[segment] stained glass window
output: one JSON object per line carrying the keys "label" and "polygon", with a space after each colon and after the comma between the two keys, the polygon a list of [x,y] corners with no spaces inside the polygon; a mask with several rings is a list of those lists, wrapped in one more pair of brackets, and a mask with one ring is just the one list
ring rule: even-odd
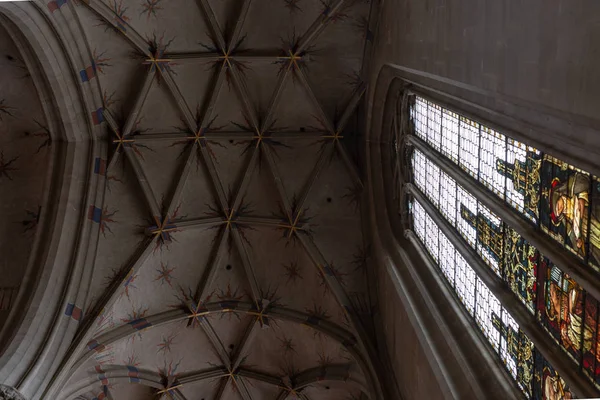
{"label": "stained glass window", "polygon": [[427,103],[423,98],[417,97],[415,102],[413,118],[416,123],[415,129],[415,133],[425,141],[427,137]]}
{"label": "stained glass window", "polygon": [[513,229],[506,227],[506,232],[504,238],[505,242],[504,261],[504,271],[507,282],[511,289],[528,308],[531,312],[535,311],[537,283],[538,264],[539,252],[532,246]]}
{"label": "stained glass window", "polygon": [[481,329],[494,349],[498,352],[500,341],[500,330],[494,325],[493,321],[500,318],[502,308],[500,302],[491,292],[483,282],[477,276],[476,281],[476,304],[475,319]]}
{"label": "stained glass window", "polygon": [[590,200],[589,226],[589,242],[588,246],[589,250],[589,263],[598,270],[600,270],[600,180],[597,176],[593,178]]}
{"label": "stained glass window", "polygon": [[[597,300],[583,290],[576,281],[563,272],[516,231],[504,222],[442,169],[437,159],[444,158],[451,161],[517,211],[524,218],[592,267],[600,272],[600,179],[586,172],[505,135],[482,124],[431,102],[418,97],[410,111],[416,134],[439,154],[430,159],[417,149],[413,151],[412,164],[415,185],[447,221],[455,228],[456,232],[504,282],[540,323],[540,328],[546,331],[600,388],[600,324]],[[556,395],[569,395],[570,390],[552,367],[534,348],[507,311],[454,247],[445,232],[438,228],[419,203],[413,199],[413,222],[418,236],[468,312],[502,360],[519,387],[529,396],[540,399]]]}
{"label": "stained glass window", "polygon": [[477,276],[473,269],[451,243],[447,237],[426,212],[419,202],[413,200],[411,207],[415,232],[419,238],[423,242],[433,261],[437,264],[450,285],[469,314],[473,317],[476,324],[487,339],[490,345],[498,355],[517,384],[527,397],[531,397],[533,392],[533,362],[534,346],[500,302],[484,283]]}
{"label": "stained glass window", "polygon": [[457,186],[455,180],[449,176],[443,171],[441,171],[440,176],[440,199],[439,203],[441,212],[451,223],[455,224],[457,205],[457,201],[456,197],[457,193]]}
{"label": "stained glass window", "polygon": [[[540,310],[539,316],[546,328],[554,338],[577,362],[580,358],[582,347],[582,330],[584,314],[583,290],[577,283],[553,264],[544,256],[540,264],[540,272],[545,279],[543,287],[544,303]],[[591,338],[583,336],[583,341],[591,342]]]}
{"label": "stained glass window", "polygon": [[434,148],[439,151],[440,150],[442,129],[441,130],[442,113],[442,109],[439,105],[429,102],[428,103],[428,107],[427,138],[427,142]]}
{"label": "stained glass window", "polygon": [[506,161],[498,160],[497,168],[500,173],[506,176],[506,201],[533,222],[537,221],[539,215],[538,208],[540,193],[540,178],[541,156],[539,151],[532,147],[509,138],[507,140],[507,150]]}
{"label": "stained glass window", "polygon": [[591,184],[591,180],[588,174],[568,164],[558,160],[548,155],[544,155],[541,174],[542,180],[541,219],[541,229],[581,258],[585,258],[585,248],[588,240],[589,203]]}
{"label": "stained glass window", "polygon": [[475,301],[476,275],[472,268],[468,265],[462,255],[457,252],[455,254],[456,263],[455,282],[455,289],[459,298],[469,313],[473,314]]}
{"label": "stained glass window", "polygon": [[582,363],[586,374],[592,378],[596,383],[600,382],[600,354],[598,350],[599,340],[598,334],[599,330],[598,311],[598,301],[589,295],[585,297],[585,308],[584,313],[585,319],[583,339],[583,359]]}
{"label": "stained glass window", "polygon": [[539,352],[535,352],[534,370],[533,395],[533,400],[564,399],[575,399],[577,397],[571,390],[565,382],[554,369],[543,357]]}
{"label": "stained glass window", "polygon": [[440,169],[435,163],[431,162],[427,162],[426,167],[426,193],[432,202],[437,206],[439,205],[439,196],[440,174]]}
{"label": "stained glass window", "polygon": [[448,281],[450,285],[454,286],[455,279],[456,261],[456,252],[453,246],[445,234],[441,230],[439,233],[439,262],[440,268]]}
{"label": "stained glass window", "polygon": [[503,135],[486,127],[481,126],[480,149],[480,159],[479,165],[481,182],[499,196],[504,198],[506,177],[500,172],[497,166],[500,162],[506,162],[506,137]]}
{"label": "stained glass window", "polygon": [[532,387],[533,375],[533,363],[534,345],[520,329],[518,325],[506,310],[503,309],[502,319],[495,317],[493,321],[494,325],[500,333],[502,340],[500,346],[500,354],[510,374],[517,383],[520,388],[527,394]]}
{"label": "stained glass window", "polygon": [[442,153],[455,162],[458,162],[459,145],[458,141],[459,121],[459,115],[448,110],[444,109],[442,115],[442,144],[441,149]]}
{"label": "stained glass window", "polygon": [[541,230],[600,272],[600,180],[584,171],[547,154],[543,154],[533,147],[508,137],[502,133],[420,97],[416,97],[415,104],[411,110],[416,134],[442,155],[453,162],[499,197],[520,212],[526,219],[540,226]]}
{"label": "stained glass window", "polygon": [[501,275],[500,267],[503,254],[503,246],[504,228],[501,220],[482,204],[478,203],[478,212],[476,217],[477,229],[477,250],[484,260],[492,269],[496,274]]}
{"label": "stained glass window", "polygon": [[470,120],[461,116],[459,126],[459,165],[475,178],[478,178],[479,166],[479,149],[480,127],[479,123]]}
{"label": "stained glass window", "polygon": [[460,233],[472,247],[476,246],[477,225],[475,216],[477,215],[477,199],[459,185],[457,185],[457,210],[456,225]]}

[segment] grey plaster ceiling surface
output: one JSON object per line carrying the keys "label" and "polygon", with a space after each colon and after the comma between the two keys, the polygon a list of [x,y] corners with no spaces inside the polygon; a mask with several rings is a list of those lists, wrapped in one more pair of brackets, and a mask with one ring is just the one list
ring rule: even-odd
{"label": "grey plaster ceiling surface", "polygon": [[[97,78],[105,100],[101,119],[111,146],[106,159],[97,160],[97,172],[106,176],[107,188],[102,209],[89,209],[89,217],[101,227],[90,293],[84,306],[85,318],[95,318],[93,338],[75,366],[63,393],[67,398],[158,399],[356,399],[374,396],[364,345],[371,308],[365,267],[368,247],[362,233],[360,201],[363,186],[352,149],[364,87],[360,79],[370,1],[286,0],[123,0],[80,2],[75,6],[96,64],[87,73]],[[40,142],[32,139],[33,153]]]}
{"label": "grey plaster ceiling surface", "polygon": [[0,321],[0,328],[8,313],[8,309],[16,296],[16,290],[22,281],[36,235],[38,221],[42,205],[49,164],[51,140],[38,94],[22,56],[8,33],[0,26],[0,217],[2,221],[0,225]]}

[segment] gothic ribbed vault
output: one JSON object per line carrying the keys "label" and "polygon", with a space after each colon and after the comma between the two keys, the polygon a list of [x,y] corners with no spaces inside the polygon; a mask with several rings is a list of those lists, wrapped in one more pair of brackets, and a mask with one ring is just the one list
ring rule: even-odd
{"label": "gothic ribbed vault", "polygon": [[355,149],[360,123],[358,113],[365,90],[361,77],[371,1],[281,0],[181,0],[111,1],[81,2],[74,6],[86,33],[94,63],[80,74],[84,85],[97,85],[104,97],[104,107],[94,113],[94,124],[103,125],[109,147],[107,157],[96,159],[94,172],[107,180],[102,206],[90,205],[87,216],[100,228],[89,294],[85,304],[72,306],[71,315],[80,319],[84,340],[66,362],[58,379],[66,377],[60,398],[94,398],[109,393],[114,400],[159,398],[192,399],[357,399],[377,396],[378,385],[372,362],[371,302],[366,269],[369,247],[362,233],[360,207],[363,188]]}

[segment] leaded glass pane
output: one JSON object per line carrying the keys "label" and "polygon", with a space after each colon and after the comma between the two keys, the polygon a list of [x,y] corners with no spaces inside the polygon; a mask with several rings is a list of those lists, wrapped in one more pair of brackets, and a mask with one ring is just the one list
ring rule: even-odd
{"label": "leaded glass pane", "polygon": [[418,202],[412,202],[413,223],[413,227],[415,232],[419,238],[424,244],[425,240],[425,211],[422,207]]}
{"label": "leaded glass pane", "polygon": [[[437,105],[417,97],[410,112],[415,124],[415,132],[442,156],[448,158],[539,227],[563,246],[600,271],[600,180],[579,169]],[[505,224],[437,165],[437,157],[429,159],[416,149],[412,159],[414,183],[466,241],[507,285],[569,356],[600,386],[600,324],[597,300],[584,291],[575,281],[544,257],[512,228]],[[482,282],[450,241],[418,203],[413,202],[414,230],[463,304],[499,355],[511,375],[526,395],[535,398],[558,398],[570,396],[569,389],[537,351],[497,299]]]}
{"label": "leaded glass pane", "polygon": [[414,182],[419,189],[423,192],[425,192],[426,182],[426,164],[425,157],[419,150],[414,150],[412,158],[412,170],[413,174]]}
{"label": "leaded glass pane", "polygon": [[496,274],[501,275],[500,268],[500,264],[503,254],[503,225],[500,219],[482,204],[478,203],[478,213],[475,217],[477,225],[477,250],[483,259],[492,269]]}
{"label": "leaded glass pane", "polygon": [[442,110],[440,106],[434,103],[428,102],[428,111],[427,134],[427,142],[435,149],[439,151],[441,144],[441,130]]}
{"label": "leaded glass pane", "polygon": [[440,210],[445,217],[450,222],[454,225],[456,222],[456,204],[456,184],[455,180],[445,173],[446,172],[441,171],[440,178]]}
{"label": "leaded glass pane", "polygon": [[499,301],[491,292],[483,282],[477,276],[476,281],[476,292],[477,296],[476,301],[475,319],[489,342],[497,352],[499,348],[500,336],[500,331],[495,327],[493,322],[495,318],[501,318],[501,305]]}
{"label": "leaded glass pane", "polygon": [[544,287],[544,304],[539,313],[544,326],[559,344],[579,363],[582,346],[583,304],[583,294],[580,286],[545,257],[542,257],[540,266],[542,274],[545,278]]}
{"label": "leaded glass pane", "polygon": [[534,148],[509,138],[507,140],[507,151],[506,162],[498,161],[497,169],[501,173],[506,176],[506,201],[529,219],[536,222],[539,214],[540,186],[541,153]]}
{"label": "leaded glass pane", "polygon": [[469,313],[472,315],[474,311],[475,297],[475,283],[476,275],[472,268],[467,263],[460,253],[456,252],[455,258],[456,260],[455,283],[455,289],[459,298]]}
{"label": "leaded glass pane", "polygon": [[430,160],[426,158],[426,192],[427,196],[436,207],[439,206],[439,196],[440,174],[440,170],[438,166]]}
{"label": "leaded glass pane", "polygon": [[479,176],[481,182],[500,197],[504,199],[505,185],[506,177],[497,171],[497,166],[499,162],[505,161],[506,157],[506,140],[505,136],[485,126],[481,126]]}
{"label": "leaded glass pane", "polygon": [[[504,308],[495,296],[476,275],[474,271],[456,250],[447,237],[418,203],[413,200],[411,207],[415,229],[425,246],[427,250],[442,272],[469,314],[474,316],[476,322],[494,350],[498,353],[510,374],[526,396],[531,398],[532,362],[534,348],[531,342]],[[424,220],[425,229],[421,228]]]}
{"label": "leaded glass pane", "polygon": [[458,163],[459,145],[458,141],[459,139],[459,115],[444,108],[442,115],[442,139],[441,152],[456,163]]}
{"label": "leaded glass pane", "polygon": [[440,230],[439,235],[439,248],[440,268],[451,286],[454,286],[455,270],[455,257],[456,251],[454,247],[450,242],[446,235]]}
{"label": "leaded glass pane", "polygon": [[460,166],[464,169],[471,175],[476,178],[478,178],[479,166],[479,124],[464,117],[460,117],[459,140],[459,145],[460,149],[459,156]]}
{"label": "leaded glass pane", "polygon": [[[516,378],[517,374],[518,348],[518,343],[519,329],[516,323],[503,308],[501,318],[499,318],[494,314],[492,322],[497,330],[499,331],[501,336],[499,352],[502,360],[513,378]],[[512,342],[509,346],[509,341]]]}
{"label": "leaded glass pane", "polygon": [[588,236],[589,204],[589,194],[591,186],[590,175],[550,156],[544,155],[541,178],[542,193],[540,223],[543,230],[568,249],[582,258],[586,255],[584,251]]}
{"label": "leaded glass pane", "polygon": [[415,109],[414,116],[415,132],[421,139],[426,140],[427,138],[427,103],[423,98],[417,97],[415,102],[414,111]]}
{"label": "leaded glass pane", "polygon": [[477,201],[474,196],[473,196],[462,188],[463,187],[457,184],[457,210],[458,212],[456,222],[457,222],[456,226],[461,235],[465,238],[470,245],[474,248],[476,247],[476,228],[477,224],[476,220],[477,210]]}
{"label": "leaded glass pane", "polygon": [[535,363],[534,368],[535,372],[533,390],[533,399],[538,400],[545,400],[554,399],[558,400],[567,399],[574,399],[578,397],[573,393],[565,382],[548,362],[544,358],[537,350],[535,353]]}
{"label": "leaded glass pane", "polygon": [[428,214],[425,214],[425,220],[426,232],[425,243],[426,247],[433,259],[437,262],[439,261],[438,254],[439,249],[438,245],[439,229],[438,227]]}
{"label": "leaded glass pane", "polygon": [[538,251],[519,235],[516,231],[505,225],[505,233],[504,272],[507,282],[511,289],[528,308],[533,313],[535,309],[536,297],[536,281],[539,255]]}
{"label": "leaded glass pane", "polygon": [[499,353],[510,374],[516,381],[518,385],[527,397],[531,397],[533,373],[533,354],[534,348],[533,344],[525,334],[520,329],[517,323],[503,307],[501,320],[494,319],[493,323],[499,331],[501,336],[500,348]]}
{"label": "leaded glass pane", "polygon": [[590,214],[589,225],[590,223],[589,234],[589,263],[598,270],[600,270],[600,178],[595,177],[592,184]]}
{"label": "leaded glass pane", "polygon": [[583,339],[584,337],[582,364],[587,375],[596,381],[596,383],[600,383],[600,361],[598,337],[599,328],[598,321],[598,301],[588,294],[585,297],[585,321]]}

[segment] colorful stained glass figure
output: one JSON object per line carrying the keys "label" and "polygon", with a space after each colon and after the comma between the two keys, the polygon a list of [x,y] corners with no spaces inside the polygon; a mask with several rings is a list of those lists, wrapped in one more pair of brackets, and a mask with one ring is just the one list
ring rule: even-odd
{"label": "colorful stained glass figure", "polygon": [[[555,158],[431,102],[416,96],[410,111],[416,134],[438,152],[440,157],[446,157],[501,198],[566,248],[600,272],[600,179]],[[576,282],[540,253],[513,229],[504,223],[441,168],[435,159],[430,159],[415,148],[412,159],[413,182],[439,212],[507,285],[538,320],[548,333],[600,388],[600,316],[598,301],[583,290]],[[459,299],[500,357],[509,372],[526,396],[541,399],[575,398],[573,394],[556,372],[539,353],[499,301],[455,248],[444,230],[440,229],[420,204],[413,200],[409,202],[413,218],[413,229]]]}
{"label": "colorful stained glass figure", "polygon": [[540,185],[540,170],[542,161],[540,152],[531,146],[527,146],[520,142],[507,138],[507,146],[506,161],[498,158],[496,168],[498,172],[506,176],[506,201],[532,221],[537,222],[539,213]]}
{"label": "colorful stained glass figure", "polygon": [[537,283],[536,279],[537,277],[539,252],[523,238],[512,228],[505,226],[504,274],[507,282],[512,290],[533,314],[535,311]]}
{"label": "colorful stained glass figure", "polygon": [[[549,261],[546,257],[541,256],[539,265],[540,275],[544,282],[543,293],[543,301],[538,301],[538,314],[544,326],[554,338],[576,362],[579,362],[582,348],[582,327],[584,323],[583,308],[583,293],[581,287],[572,279]],[[587,333],[583,339],[588,347],[591,339]]]}
{"label": "colorful stained glass figure", "polygon": [[598,270],[600,270],[600,178],[594,177],[592,184],[592,189],[590,199],[589,235],[589,263]]}
{"label": "colorful stained glass figure", "polygon": [[586,253],[585,248],[588,242],[589,203],[591,183],[589,174],[586,173],[548,155],[544,155],[541,178],[542,194],[540,216],[540,225],[543,230],[560,243],[583,259]]}
{"label": "colorful stained glass figure", "polygon": [[582,365],[584,370],[597,384],[600,383],[600,355],[598,343],[599,338],[598,335],[599,330],[598,321],[598,301],[588,293],[586,293],[585,300],[585,309],[584,314],[585,318],[584,331],[583,338],[584,336]]}
{"label": "colorful stained glass figure", "polygon": [[534,365],[533,400],[552,400],[573,399],[577,398],[565,382],[548,362],[543,357],[540,353],[536,351]]}
{"label": "colorful stained glass figure", "polygon": [[472,268],[465,260],[446,236],[418,202],[413,200],[409,203],[413,218],[413,229],[455,292],[460,301],[471,316],[475,318],[476,323],[494,350],[498,355],[517,385],[529,399],[532,395],[534,345],[520,329],[516,322],[496,297],[476,274]]}
{"label": "colorful stained glass figure", "polygon": [[501,339],[499,353],[510,374],[516,381],[518,385],[528,397],[531,397],[533,374],[533,359],[534,345],[520,328],[516,322],[505,309],[503,309],[501,318],[494,314],[492,318],[492,322],[494,326],[500,333]]}

